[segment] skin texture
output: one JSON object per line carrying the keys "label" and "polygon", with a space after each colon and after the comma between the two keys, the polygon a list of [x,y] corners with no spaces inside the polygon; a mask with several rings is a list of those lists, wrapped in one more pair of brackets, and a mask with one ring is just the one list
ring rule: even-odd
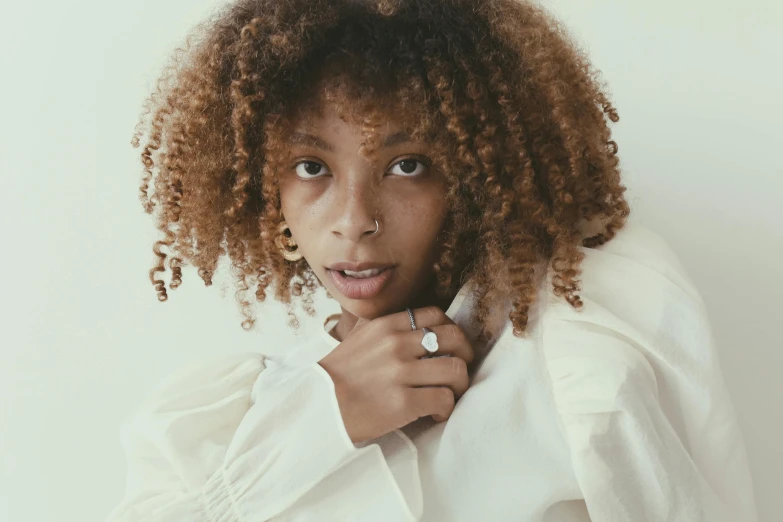
{"label": "skin texture", "polygon": [[[195,28],[184,46],[173,54],[145,105],[132,139],[144,167],[138,193],[145,211],[154,215],[159,234],[149,277],[159,301],[182,284],[186,266],[192,266],[207,287],[225,258],[234,277],[242,327],[251,331],[258,320],[255,305],[273,298],[287,308],[292,327],[297,326],[295,307],[314,315],[314,297],[324,284],[345,310],[345,321],[364,315],[370,317],[432,300],[431,287],[444,305],[468,280],[475,289],[475,323],[489,337],[509,320],[515,336],[525,336],[529,310],[537,298],[541,265],[552,267],[551,291],[579,310],[582,248],[595,248],[611,240],[630,215],[615,141],[610,126],[620,120],[596,70],[559,21],[535,1],[516,0],[232,0]],[[285,137],[296,114],[315,116],[309,104],[323,96],[328,108],[341,110],[355,125],[330,158],[318,156],[336,174],[332,184],[320,181],[307,190],[282,187],[291,168],[291,147]],[[342,300],[323,275],[324,262],[363,260],[365,256],[402,264],[393,285],[373,302],[359,303]],[[404,118],[413,135],[429,144],[426,151],[444,180],[440,191],[413,189],[429,182],[380,176],[393,159],[409,150],[382,151],[380,139]],[[287,219],[306,257],[295,262],[284,260],[277,248],[278,226]],[[355,234],[368,228],[370,212],[376,212],[384,228],[374,240]],[[448,214],[439,233],[436,224],[434,195],[441,194]],[[334,129],[321,129],[322,138],[335,143]],[[394,111],[381,110],[378,100],[391,101]],[[439,250],[432,263],[424,244]],[[587,235],[584,226],[596,222],[601,224]],[[373,168],[359,160],[376,158]],[[433,265],[434,283],[426,275]]]}
{"label": "skin texture", "polygon": [[[410,138],[377,148],[373,154],[365,154],[364,114],[348,118],[322,99],[315,110],[301,110],[287,138],[290,162],[278,173],[281,209],[292,236],[314,274],[341,306],[342,314],[332,334],[342,343],[318,362],[332,379],[345,428],[353,443],[370,440],[429,415],[436,422],[446,421],[469,386],[469,366],[473,358],[473,348],[461,328],[444,315],[445,301],[436,294],[434,264],[439,256],[438,238],[447,220],[446,184],[442,173],[431,167],[428,143]],[[325,268],[337,262],[393,264],[392,275],[379,294],[369,298],[350,298],[338,290]],[[430,326],[440,338],[440,353],[452,357],[424,360],[420,334],[409,329],[407,313],[400,310],[412,307],[419,327]],[[373,133],[380,144],[402,132],[409,133],[392,105],[376,113],[383,122]],[[375,219],[382,223],[376,234]]]}
{"label": "skin texture", "polygon": [[[317,137],[332,150],[324,150],[314,145],[311,140],[290,139],[290,166],[280,173],[280,194],[282,211],[293,237],[316,276],[342,307],[342,315],[333,333],[340,341],[352,330],[358,318],[372,319],[412,307],[434,305],[445,308],[450,297],[441,298],[434,292],[433,265],[439,253],[436,239],[444,226],[446,214],[445,183],[441,172],[430,166],[427,142],[407,140],[382,148],[370,158],[360,152],[365,139],[359,119],[342,116],[327,103],[322,110],[303,113],[293,126],[295,135],[306,134]],[[352,299],[337,290],[325,267],[339,261],[362,262],[377,262],[394,265],[392,276],[379,295],[368,299]],[[405,130],[404,125],[396,120],[394,107],[384,110],[383,125],[377,130],[380,144],[387,137]],[[381,229],[374,235],[376,218],[381,224]]]}

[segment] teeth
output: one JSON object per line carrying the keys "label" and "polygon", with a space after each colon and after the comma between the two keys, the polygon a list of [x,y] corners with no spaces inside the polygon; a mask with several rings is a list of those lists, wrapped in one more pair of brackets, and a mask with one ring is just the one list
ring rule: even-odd
{"label": "teeth", "polygon": [[343,273],[350,277],[359,278],[365,278],[372,277],[378,275],[381,271],[381,269],[371,269],[367,270],[356,272],[348,270],[344,270]]}

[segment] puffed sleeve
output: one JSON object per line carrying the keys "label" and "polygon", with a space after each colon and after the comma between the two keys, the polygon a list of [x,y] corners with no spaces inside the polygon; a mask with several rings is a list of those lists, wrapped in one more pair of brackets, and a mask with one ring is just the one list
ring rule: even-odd
{"label": "puffed sleeve", "polygon": [[573,467],[592,521],[753,522],[757,520],[752,484],[744,444],[722,375],[704,303],[672,251],[660,236],[645,228],[634,226],[620,232],[612,241],[596,249],[584,249],[581,297],[585,307],[579,311],[550,294],[544,318],[544,349],[561,426],[570,445]]}
{"label": "puffed sleeve", "polygon": [[211,359],[190,367],[171,378],[122,424],[121,437],[127,460],[126,495],[108,517],[108,522],[194,522],[265,521],[286,510],[323,478],[360,451],[350,438],[343,423],[331,378],[318,363],[290,366],[257,353],[240,353]]}

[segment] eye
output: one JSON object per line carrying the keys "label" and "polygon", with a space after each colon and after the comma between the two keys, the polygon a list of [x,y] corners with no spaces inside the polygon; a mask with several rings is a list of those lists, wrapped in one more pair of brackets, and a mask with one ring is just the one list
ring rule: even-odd
{"label": "eye", "polygon": [[311,179],[323,176],[328,172],[321,163],[310,160],[307,160],[296,163],[295,167],[295,171],[298,177],[305,179]]}
{"label": "eye", "polygon": [[430,164],[422,159],[412,158],[406,158],[394,164],[390,172],[396,175],[410,177],[414,177],[422,174],[426,170],[429,165]]}

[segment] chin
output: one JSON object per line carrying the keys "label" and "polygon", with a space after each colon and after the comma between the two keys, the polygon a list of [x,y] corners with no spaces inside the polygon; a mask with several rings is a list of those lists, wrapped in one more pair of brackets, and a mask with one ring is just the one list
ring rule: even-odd
{"label": "chin", "polygon": [[345,302],[338,301],[341,307],[357,317],[368,320],[372,320],[387,315],[396,311],[389,303],[379,299],[351,300],[346,299]]}

